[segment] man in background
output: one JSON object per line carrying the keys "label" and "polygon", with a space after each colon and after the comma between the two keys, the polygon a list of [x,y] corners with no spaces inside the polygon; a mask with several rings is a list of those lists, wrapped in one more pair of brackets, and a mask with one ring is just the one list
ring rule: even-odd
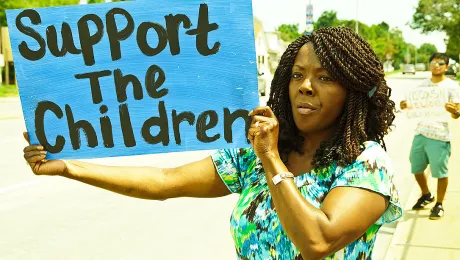
{"label": "man in background", "polygon": [[[422,209],[427,205],[436,199],[429,190],[426,176],[424,172],[429,163],[431,172],[433,177],[438,179],[436,203],[432,209],[429,218],[434,220],[442,218],[444,214],[444,209],[442,204],[445,196],[448,184],[448,163],[451,153],[451,134],[449,131],[448,122],[441,120],[435,121],[422,120],[418,123],[412,145],[410,154],[411,170],[422,192],[422,195],[411,209],[416,210]],[[431,78],[424,80],[420,87],[428,87],[445,88],[448,94],[448,101],[445,105],[446,113],[450,113],[452,118],[457,119],[460,117],[460,89],[457,82],[446,77],[445,74],[448,68],[449,57],[443,53],[435,53],[430,58],[430,70],[432,74]],[[405,109],[410,108],[410,104],[405,100],[400,103],[401,109]]]}

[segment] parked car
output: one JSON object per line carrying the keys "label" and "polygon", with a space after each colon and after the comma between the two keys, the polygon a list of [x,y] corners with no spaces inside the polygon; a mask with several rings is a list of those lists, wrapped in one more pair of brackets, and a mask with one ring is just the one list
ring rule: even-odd
{"label": "parked car", "polygon": [[416,71],[426,71],[426,65],[423,63],[417,63],[415,66]]}
{"label": "parked car", "polygon": [[415,75],[416,71],[415,69],[415,65],[413,64],[404,64],[402,67],[402,74],[410,73]]}

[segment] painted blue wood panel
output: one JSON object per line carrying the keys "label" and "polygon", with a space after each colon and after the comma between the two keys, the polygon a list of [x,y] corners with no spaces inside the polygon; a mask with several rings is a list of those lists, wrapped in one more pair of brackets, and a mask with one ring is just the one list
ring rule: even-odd
{"label": "painted blue wood panel", "polygon": [[[56,137],[61,135],[65,142],[62,148],[54,147],[54,152],[48,154],[48,159],[93,158],[239,147],[248,147],[244,119],[240,118],[235,121],[231,130],[233,137],[231,142],[224,139],[224,109],[228,108],[230,112],[241,110],[249,111],[258,105],[257,76],[251,1],[243,0],[228,1],[224,0],[203,1],[199,0],[156,0],[31,9],[37,11],[41,20],[40,24],[33,24],[28,16],[20,19],[23,25],[31,28],[47,41],[46,51],[43,57],[36,61],[25,58],[18,48],[22,44],[34,52],[41,48],[36,40],[20,31],[16,19],[25,10],[7,10],[7,16],[19,90],[26,125],[32,143],[38,143],[37,131],[40,122],[37,118],[37,107],[40,102],[49,102],[64,114],[60,119],[52,112],[47,110],[42,121],[45,135],[50,146],[56,146]],[[52,33],[53,27],[57,30],[58,48],[62,45],[61,29],[64,21],[70,26],[75,47],[81,50],[80,35],[77,25],[79,20],[87,14],[95,14],[103,23],[102,38],[93,47],[95,64],[85,64],[82,54],[68,53],[61,57],[55,57],[48,47],[54,39],[47,39],[47,31]],[[139,28],[143,22],[152,22],[167,28],[165,16],[183,14],[190,19],[192,25],[188,29],[179,23],[178,34],[180,53],[173,56],[170,50],[170,39],[175,34],[168,34],[168,42],[164,50],[157,55],[149,56],[142,52],[136,39],[140,35]],[[115,8],[125,10],[133,18],[133,32],[119,42],[121,58],[113,61],[109,38],[106,14]],[[201,4],[207,4],[209,23],[217,24],[218,28],[208,33],[207,44],[210,50],[217,41],[221,44],[217,53],[205,56],[198,51],[196,45],[197,36],[185,33],[197,27]],[[159,116],[162,104],[164,104],[169,142],[153,144],[148,142],[142,133],[143,124],[151,118]],[[114,73],[118,68],[123,75],[131,74],[137,78],[142,86],[142,98],[135,99],[132,84],[127,85],[127,100],[120,102],[117,98]],[[84,130],[74,130],[80,135],[81,145],[77,148],[71,144],[68,119],[70,110],[75,121],[86,120],[94,129],[98,143],[90,148]],[[155,64],[164,72],[165,80],[158,91],[167,89],[167,94],[159,98],[149,96],[146,89],[146,71]],[[197,137],[197,119],[204,111],[215,111],[218,119],[216,126],[206,131],[207,136],[216,138],[206,143]],[[107,70],[110,75],[99,78],[101,100],[93,100],[89,79],[77,79],[74,75]],[[192,125],[185,121],[179,124],[181,143],[177,144],[172,121],[173,109],[178,114],[185,111],[191,112],[196,117]],[[128,109],[135,144],[126,144],[122,132],[122,125],[130,129],[125,116],[120,118],[120,107]],[[106,125],[110,120],[114,146],[105,144],[101,127],[101,117]],[[150,28],[144,41],[154,48],[159,44],[159,36]],[[120,31],[128,25],[126,17],[115,14],[115,23]],[[98,31],[94,22],[89,21],[89,31],[91,35]],[[158,135],[160,128],[154,125],[150,130],[152,136]],[[204,124],[211,120],[207,117]]]}

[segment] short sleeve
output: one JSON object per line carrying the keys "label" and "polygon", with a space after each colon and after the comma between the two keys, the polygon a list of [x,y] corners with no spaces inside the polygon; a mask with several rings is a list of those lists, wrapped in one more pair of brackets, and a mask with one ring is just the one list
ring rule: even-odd
{"label": "short sleeve", "polygon": [[241,193],[242,188],[241,167],[240,162],[243,155],[247,153],[246,149],[227,149],[223,150],[218,150],[211,155],[212,159],[218,174],[228,188],[232,193]]}
{"label": "short sleeve", "polygon": [[384,149],[377,142],[366,142],[366,146],[364,150],[352,164],[346,167],[341,170],[332,185],[331,189],[338,187],[354,187],[369,190],[383,195],[384,196],[389,198],[389,205],[385,212],[375,224],[381,225],[395,221],[402,216],[402,210],[396,188],[393,182],[393,173],[391,161]]}

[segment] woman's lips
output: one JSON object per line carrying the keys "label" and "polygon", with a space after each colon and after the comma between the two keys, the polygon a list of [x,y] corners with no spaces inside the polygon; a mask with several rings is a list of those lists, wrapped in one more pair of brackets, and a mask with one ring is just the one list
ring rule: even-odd
{"label": "woman's lips", "polygon": [[297,104],[297,112],[302,115],[305,115],[310,114],[316,111],[318,109],[315,106],[309,103],[305,102],[301,102]]}
{"label": "woman's lips", "polygon": [[298,107],[297,110],[299,114],[305,115],[310,114],[316,111],[316,109],[305,108],[303,107]]}

